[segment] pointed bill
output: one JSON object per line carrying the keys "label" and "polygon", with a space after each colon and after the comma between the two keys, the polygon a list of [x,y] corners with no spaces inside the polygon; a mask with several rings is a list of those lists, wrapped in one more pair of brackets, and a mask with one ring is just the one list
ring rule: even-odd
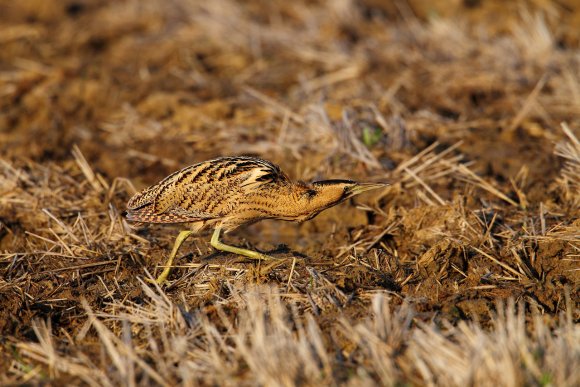
{"label": "pointed bill", "polygon": [[387,183],[357,183],[351,190],[351,191],[353,195],[357,195],[364,192],[380,188],[383,188],[390,185]]}

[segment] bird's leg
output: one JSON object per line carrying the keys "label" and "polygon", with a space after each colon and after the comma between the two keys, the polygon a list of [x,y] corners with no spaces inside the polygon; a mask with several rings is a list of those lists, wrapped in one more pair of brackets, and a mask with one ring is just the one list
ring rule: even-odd
{"label": "bird's leg", "polygon": [[219,238],[221,231],[221,227],[216,227],[211,239],[210,243],[215,249],[241,255],[252,259],[259,260],[270,260],[274,258],[264,254],[254,251],[233,246],[228,245],[221,242]]}
{"label": "bird's leg", "polygon": [[160,285],[163,284],[167,279],[171,271],[171,266],[176,255],[182,243],[194,232],[190,230],[185,230],[180,232],[175,241],[171,254],[168,259],[162,272],[155,281]]}

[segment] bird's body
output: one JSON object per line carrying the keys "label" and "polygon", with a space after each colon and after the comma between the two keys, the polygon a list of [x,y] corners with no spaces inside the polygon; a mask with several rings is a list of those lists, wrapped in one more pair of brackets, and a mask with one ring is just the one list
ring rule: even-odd
{"label": "bird's body", "polygon": [[285,219],[292,220],[308,214],[294,204],[299,196],[307,187],[299,184],[292,183],[286,174],[277,166],[265,160],[247,157],[225,157],[203,162],[182,169],[170,175],[158,183],[137,194],[129,201],[127,219],[147,223],[193,223],[205,226],[219,226],[226,232],[234,229],[241,225],[265,219]]}
{"label": "bird's body", "polygon": [[[256,259],[271,258],[256,252],[225,245],[218,240],[220,231],[228,232],[240,226],[266,219],[275,219],[291,221],[304,221],[312,218],[325,209],[335,205],[363,191],[384,186],[384,184],[361,184],[348,180],[329,180],[311,183],[293,182],[279,167],[268,161],[251,157],[222,157],[193,165],[182,169],[170,175],[158,183],[138,193],[131,198],[127,206],[127,220],[144,223],[191,223],[191,229],[180,234],[170,258],[170,264],[180,244],[192,233],[210,226],[216,230],[211,244],[218,249],[237,253]],[[167,268],[157,282],[163,282],[169,273]]]}

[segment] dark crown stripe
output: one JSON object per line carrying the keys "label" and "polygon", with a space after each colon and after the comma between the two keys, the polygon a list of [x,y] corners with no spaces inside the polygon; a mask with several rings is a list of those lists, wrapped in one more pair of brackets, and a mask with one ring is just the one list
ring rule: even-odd
{"label": "dark crown stripe", "polygon": [[346,184],[355,184],[356,182],[351,180],[335,179],[329,179],[331,180],[316,181],[311,184],[318,185],[327,185]]}

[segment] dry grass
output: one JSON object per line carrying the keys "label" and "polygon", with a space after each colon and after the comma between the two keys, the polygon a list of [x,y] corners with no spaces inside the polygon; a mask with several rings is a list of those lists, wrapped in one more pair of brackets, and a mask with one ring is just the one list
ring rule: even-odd
{"label": "dry grass", "polygon": [[[373,295],[365,319],[357,323],[342,317],[325,344],[323,329],[310,312],[302,313],[301,301],[273,287],[230,288],[230,297],[211,308],[189,311],[169,300],[163,291],[141,284],[147,297],[141,305],[130,302],[107,304],[105,312],[95,314],[85,302],[88,321],[75,337],[70,337],[65,350],[55,341],[50,324],[39,321],[32,323],[38,342],[18,344],[19,361],[13,361],[10,372],[21,381],[31,378],[62,380],[66,375],[72,383],[81,381],[90,385],[132,385],[153,383],[164,385],[207,383],[225,385],[296,385],[340,384],[346,380],[352,385],[391,385],[406,381],[419,384],[460,386],[470,384],[487,386],[532,384],[553,385],[576,385],[580,379],[580,351],[577,344],[580,339],[580,329],[573,321],[570,313],[562,317],[558,326],[549,327],[536,309],[531,314],[531,322],[526,325],[527,313],[510,302],[506,305],[498,303],[490,331],[484,330],[476,323],[425,322],[408,302],[393,312],[390,299],[383,294]],[[95,359],[91,346],[84,344],[86,335],[96,335],[102,348],[101,355]],[[30,361],[45,366],[45,371],[30,367]],[[328,346],[343,349],[334,354],[326,350]]]}
{"label": "dry grass", "polygon": [[[0,384],[182,385],[556,385],[580,385],[580,142],[580,60],[578,56],[580,11],[573,1],[461,1],[301,1],[297,2],[216,0],[207,3],[183,0],[50,2],[32,0],[25,2],[0,1],[0,249]],[[205,234],[186,242],[167,287],[153,289],[142,280],[160,269],[176,233],[172,227],[131,227],[122,216],[129,196],[182,166],[215,156],[252,153],[278,163],[294,178],[307,180],[336,177],[392,182],[391,189],[336,207],[301,225],[267,221],[226,236],[234,242],[287,258],[272,265],[248,263],[231,255],[214,253]]]}

